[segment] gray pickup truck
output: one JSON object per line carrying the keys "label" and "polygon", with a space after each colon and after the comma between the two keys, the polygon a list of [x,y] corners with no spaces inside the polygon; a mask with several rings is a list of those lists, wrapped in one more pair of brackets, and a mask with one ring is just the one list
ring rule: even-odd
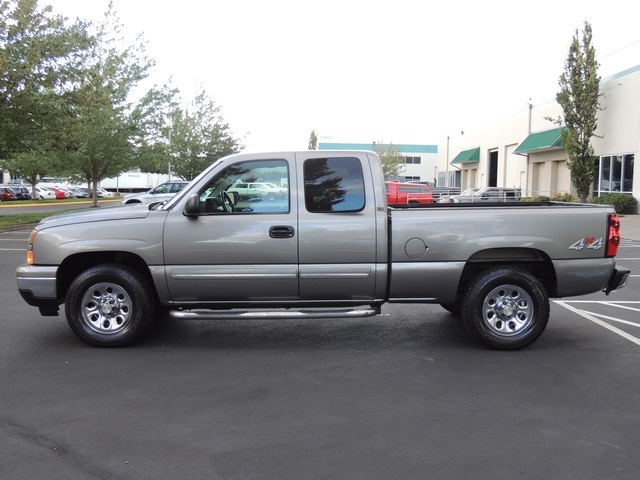
{"label": "gray pickup truck", "polygon": [[[615,266],[615,257],[620,238],[618,219],[610,206],[546,203],[409,205],[391,208],[386,205],[385,184],[378,156],[370,151],[304,151],[262,154],[238,154],[218,160],[169,201],[145,206],[105,208],[49,217],[36,226],[29,238],[27,263],[16,270],[18,289],[24,299],[44,316],[56,316],[63,302],[69,327],[83,340],[97,346],[122,346],[140,338],[153,322],[159,308],[176,318],[209,319],[354,317],[377,315],[385,302],[437,303],[459,317],[473,336],[493,349],[519,349],[539,338],[549,319],[549,298],[612,291],[625,285],[630,271]],[[268,182],[286,189],[284,196],[257,195],[242,197],[229,191],[237,182]]]}

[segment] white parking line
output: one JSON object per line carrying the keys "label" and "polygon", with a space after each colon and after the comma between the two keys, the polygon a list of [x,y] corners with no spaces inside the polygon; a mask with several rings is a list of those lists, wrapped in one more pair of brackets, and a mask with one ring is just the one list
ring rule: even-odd
{"label": "white parking line", "polygon": [[585,313],[604,319],[623,324],[631,326],[638,328],[640,328],[640,324],[633,322],[616,318],[601,314],[599,314],[594,312],[582,311]]}
{"label": "white parking line", "polygon": [[[629,340],[639,346],[640,346],[640,338],[635,337],[603,321],[586,311],[576,308],[568,304],[568,302],[554,300],[555,303],[597,324]],[[586,300],[581,302],[570,302],[573,303],[588,303]],[[610,302],[590,302],[593,303],[601,303],[605,304]],[[640,303],[640,302],[626,302],[629,303]]]}
{"label": "white parking line", "polygon": [[[640,304],[640,301],[628,301],[624,300],[612,301],[605,301],[585,300],[572,300],[568,301],[563,301],[566,303],[574,303],[605,304],[607,305],[612,304]],[[560,303],[562,301],[556,301],[556,303]]]}
{"label": "white parking line", "polygon": [[614,307],[624,309],[640,312],[640,308],[636,308],[630,307],[624,305],[620,302],[615,302],[617,303],[612,302],[608,304]]}

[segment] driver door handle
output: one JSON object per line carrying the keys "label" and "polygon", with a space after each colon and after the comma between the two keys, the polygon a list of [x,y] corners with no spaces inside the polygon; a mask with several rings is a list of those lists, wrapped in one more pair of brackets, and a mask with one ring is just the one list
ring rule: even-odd
{"label": "driver door handle", "polygon": [[269,230],[269,234],[271,238],[291,238],[294,236],[295,230],[292,226],[272,226]]}

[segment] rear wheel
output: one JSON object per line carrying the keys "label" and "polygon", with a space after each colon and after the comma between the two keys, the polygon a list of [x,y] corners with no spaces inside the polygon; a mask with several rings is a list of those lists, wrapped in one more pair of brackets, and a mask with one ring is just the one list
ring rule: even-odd
{"label": "rear wheel", "polygon": [[546,292],[539,280],[526,270],[515,267],[497,267],[482,272],[468,286],[461,312],[464,325],[475,338],[491,348],[509,350],[525,347],[535,341],[545,329],[549,318],[549,300]]}
{"label": "rear wheel", "polygon": [[76,335],[89,344],[102,347],[114,347],[126,345],[140,338],[153,322],[155,310],[155,298],[146,278],[135,270],[127,266],[111,264],[93,266],[81,273],[70,285],[65,301],[65,310],[68,323]]}

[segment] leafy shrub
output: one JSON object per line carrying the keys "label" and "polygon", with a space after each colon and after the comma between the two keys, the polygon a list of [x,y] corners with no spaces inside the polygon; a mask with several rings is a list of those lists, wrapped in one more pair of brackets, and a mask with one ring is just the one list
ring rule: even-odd
{"label": "leafy shrub", "polygon": [[572,202],[573,198],[570,194],[566,193],[562,193],[558,192],[559,193],[554,194],[551,198],[552,201],[563,202]]}
{"label": "leafy shrub", "polygon": [[526,202],[547,202],[551,200],[550,197],[543,195],[538,195],[534,197],[523,197],[522,196],[521,201]]}
{"label": "leafy shrub", "polygon": [[636,213],[637,207],[637,199],[631,195],[619,193],[609,193],[593,199],[593,203],[598,204],[613,205],[617,214],[632,214]]}

